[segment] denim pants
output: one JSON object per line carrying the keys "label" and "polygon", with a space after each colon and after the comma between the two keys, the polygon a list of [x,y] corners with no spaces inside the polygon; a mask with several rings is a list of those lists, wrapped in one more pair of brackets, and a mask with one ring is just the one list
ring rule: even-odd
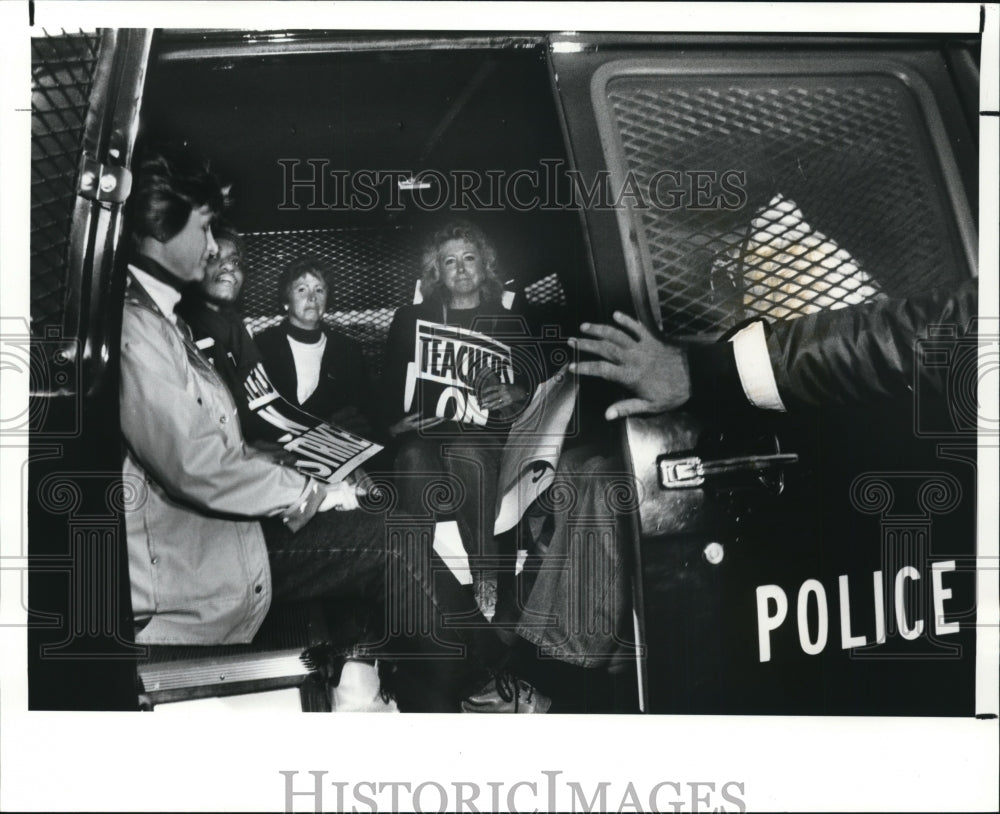
{"label": "denim pants", "polygon": [[581,666],[620,669],[634,653],[631,632],[630,538],[627,517],[637,506],[634,479],[616,457],[603,455],[586,446],[563,453],[552,486],[539,500],[542,509],[552,517],[552,533],[546,545],[530,559],[523,574],[520,606],[509,618],[517,618],[514,628],[519,636],[537,645],[546,655]]}
{"label": "denim pants", "polygon": [[397,660],[420,687],[405,687],[399,708],[420,711],[457,711],[460,700],[481,685],[491,670],[501,668],[507,651],[478,609],[470,594],[459,584],[445,563],[433,551],[433,523],[416,524],[406,516],[395,515],[370,505],[351,512],[330,511],[318,514],[296,533],[291,532],[275,517],[262,522],[269,553],[274,601],[360,599],[372,604],[380,621],[379,641],[372,643],[382,658]]}
{"label": "denim pants", "polygon": [[498,552],[494,532],[500,461],[505,441],[505,434],[457,430],[452,432],[427,434],[410,433],[399,440],[395,463],[395,479],[399,495],[399,509],[415,518],[427,519],[453,513],[457,522],[470,567],[474,575],[482,571],[497,571]]}

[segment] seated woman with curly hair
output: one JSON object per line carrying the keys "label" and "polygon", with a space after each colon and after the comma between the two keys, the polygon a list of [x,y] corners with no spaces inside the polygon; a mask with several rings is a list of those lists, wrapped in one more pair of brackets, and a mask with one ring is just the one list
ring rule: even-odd
{"label": "seated woman with curly hair", "polygon": [[473,576],[474,589],[479,606],[489,617],[495,605],[498,555],[493,534],[501,453],[513,420],[529,399],[529,383],[519,367],[515,342],[525,334],[523,321],[502,306],[496,247],[476,225],[456,220],[432,234],[422,254],[421,304],[400,307],[395,314],[388,337],[384,384],[385,420],[397,442],[395,467],[401,506],[407,513],[432,519],[433,511],[425,502],[433,493],[453,495],[454,511]]}

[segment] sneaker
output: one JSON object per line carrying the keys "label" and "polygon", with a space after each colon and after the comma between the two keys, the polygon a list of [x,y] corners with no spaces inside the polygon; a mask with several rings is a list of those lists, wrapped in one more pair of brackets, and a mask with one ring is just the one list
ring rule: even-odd
{"label": "sneaker", "polygon": [[478,713],[546,713],[551,705],[551,699],[537,691],[531,684],[507,672],[497,674],[478,692],[462,701],[461,707],[463,712]]}
{"label": "sneaker", "polygon": [[473,586],[473,591],[476,603],[481,613],[488,621],[492,621],[495,615],[498,598],[498,585],[495,573],[492,577],[482,577],[475,580]]}

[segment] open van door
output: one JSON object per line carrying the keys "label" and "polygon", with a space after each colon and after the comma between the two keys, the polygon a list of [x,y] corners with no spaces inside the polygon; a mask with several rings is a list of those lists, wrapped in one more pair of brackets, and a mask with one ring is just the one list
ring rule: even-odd
{"label": "open van door", "polygon": [[131,185],[130,165],[152,32],[134,29],[56,34],[41,32],[32,39],[31,350],[29,415],[25,433],[31,436],[27,479],[29,528],[29,704],[32,709],[136,709],[130,599],[122,511],[128,501],[140,499],[144,484],[122,483],[118,403],[117,358],[123,297],[123,275],[112,274],[121,248],[122,213]]}
{"label": "open van door", "polygon": [[[594,282],[605,322],[619,308],[671,338],[713,342],[747,318],[778,320],[958,283],[976,274],[976,109],[962,101],[979,97],[975,42],[803,39],[730,38],[563,35],[551,38],[551,63],[594,264]],[[974,403],[976,346],[960,338],[967,326],[951,326],[931,335],[921,363],[952,365],[954,391],[942,406],[919,391],[898,402],[794,415],[762,413],[736,421],[684,412],[624,422],[624,445],[640,489],[635,581],[640,681],[646,711],[678,713],[975,715],[976,424]]]}

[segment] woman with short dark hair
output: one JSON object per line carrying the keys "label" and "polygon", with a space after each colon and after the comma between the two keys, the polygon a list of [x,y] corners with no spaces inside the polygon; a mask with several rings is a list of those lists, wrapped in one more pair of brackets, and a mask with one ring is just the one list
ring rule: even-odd
{"label": "woman with short dark hair", "polygon": [[278,285],[279,303],[286,318],[278,325],[265,330],[255,337],[273,385],[284,398],[306,412],[370,438],[378,434],[367,417],[371,412],[370,383],[361,345],[322,324],[330,288],[326,265],[317,256],[306,256],[295,261],[282,271]]}

